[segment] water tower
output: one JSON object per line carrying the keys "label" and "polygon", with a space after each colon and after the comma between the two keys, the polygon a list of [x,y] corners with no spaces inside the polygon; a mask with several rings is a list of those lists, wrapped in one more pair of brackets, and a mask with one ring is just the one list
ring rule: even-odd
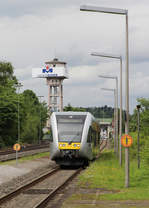
{"label": "water tower", "polygon": [[63,111],[63,80],[68,78],[68,74],[66,66],[66,62],[60,61],[56,58],[55,58],[51,61],[47,61],[44,66],[40,68],[36,68],[32,69],[32,77],[35,78],[46,78],[47,83],[48,87],[48,105],[50,112],[57,111]]}
{"label": "water tower", "polygon": [[47,79],[48,91],[48,105],[50,110],[53,111],[63,111],[63,80],[69,77],[68,76],[68,75],[66,67],[66,62],[64,62],[60,61],[56,58],[51,61],[45,63],[46,65],[46,72],[45,72],[46,74],[48,69],[51,72],[47,73],[51,75],[46,78]]}

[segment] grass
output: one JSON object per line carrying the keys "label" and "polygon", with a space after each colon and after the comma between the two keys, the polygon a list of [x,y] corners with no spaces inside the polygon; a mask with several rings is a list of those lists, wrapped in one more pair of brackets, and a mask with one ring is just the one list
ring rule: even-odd
{"label": "grass", "polygon": [[[21,163],[26,161],[30,161],[34,159],[37,159],[43,157],[49,156],[49,152],[42,152],[44,153],[40,153],[30,156],[26,156],[18,159],[18,162]],[[16,162],[16,160],[9,160],[11,161],[1,162],[0,161],[0,165],[9,165],[17,163]]]}
{"label": "grass", "polygon": [[[137,161],[133,160],[131,161],[130,159],[130,185],[129,189],[124,187],[125,177],[125,171],[124,164],[120,167],[118,162],[115,157],[114,153],[111,151],[107,152],[104,152],[104,154],[102,154],[101,158],[96,161],[90,165],[90,167],[84,171],[84,173],[79,176],[79,181],[78,183],[79,187],[88,188],[103,188],[107,190],[113,190],[113,193],[99,195],[97,199],[104,200],[148,200],[149,198],[149,171],[142,167],[139,169],[137,169]],[[81,198],[81,194],[76,197]]]}

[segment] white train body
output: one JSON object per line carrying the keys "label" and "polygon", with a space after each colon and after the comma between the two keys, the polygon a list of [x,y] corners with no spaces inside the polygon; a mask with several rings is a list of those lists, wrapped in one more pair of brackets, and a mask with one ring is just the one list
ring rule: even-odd
{"label": "white train body", "polygon": [[[93,122],[95,125],[95,119],[90,113],[86,112],[55,112],[51,114],[51,119],[50,119],[52,135],[50,143],[50,155],[51,159],[56,161],[58,164],[63,165],[83,165],[88,163],[88,161],[93,160],[94,157],[93,152],[93,147],[95,147],[96,133],[94,129],[93,131]],[[97,135],[100,135],[99,131]],[[98,136],[98,140],[99,142],[99,138]]]}

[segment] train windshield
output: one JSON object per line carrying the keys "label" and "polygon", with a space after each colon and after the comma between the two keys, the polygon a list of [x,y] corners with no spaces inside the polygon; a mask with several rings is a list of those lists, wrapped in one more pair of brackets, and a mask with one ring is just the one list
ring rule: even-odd
{"label": "train windshield", "polygon": [[82,133],[85,120],[86,116],[87,115],[80,115],[82,116],[74,115],[67,115],[63,116],[58,115],[56,116],[57,118],[58,132],[58,136],[59,142],[69,142],[71,144],[73,142],[81,142]]}

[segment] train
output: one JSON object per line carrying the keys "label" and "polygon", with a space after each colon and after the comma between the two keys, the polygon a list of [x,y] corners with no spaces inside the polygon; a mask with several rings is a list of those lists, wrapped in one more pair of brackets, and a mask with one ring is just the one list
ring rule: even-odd
{"label": "train", "polygon": [[85,167],[88,166],[90,161],[94,160],[96,155],[99,153],[100,149],[100,128],[99,124],[91,113],[87,112],[54,112],[51,114],[50,121],[50,156],[51,160],[53,160],[58,164],[61,166],[81,166]]}

